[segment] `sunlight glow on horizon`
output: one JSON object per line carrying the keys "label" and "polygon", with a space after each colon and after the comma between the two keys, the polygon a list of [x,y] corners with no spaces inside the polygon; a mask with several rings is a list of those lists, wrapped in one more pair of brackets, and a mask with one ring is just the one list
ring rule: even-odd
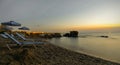
{"label": "sunlight glow on horizon", "polygon": [[[51,28],[50,31],[53,32],[54,32],[54,30],[58,32],[65,32],[73,30],[81,31],[84,30],[103,30],[107,29],[105,30],[109,29],[113,29],[114,28],[119,29],[120,28],[120,24],[106,24],[108,25],[104,24],[106,25],[86,25],[88,26],[84,25],[80,25],[70,26],[64,26],[60,27],[60,26],[56,28],[57,27],[52,28],[53,31],[51,31]],[[34,29],[35,32],[40,32],[40,30]],[[45,32],[46,32],[46,31],[42,31]],[[46,30],[48,31],[50,30]]]}
{"label": "sunlight glow on horizon", "polygon": [[68,29],[79,30],[96,30],[103,29],[116,28],[120,27],[120,24],[109,24],[107,25],[94,25],[82,26],[72,26]]}

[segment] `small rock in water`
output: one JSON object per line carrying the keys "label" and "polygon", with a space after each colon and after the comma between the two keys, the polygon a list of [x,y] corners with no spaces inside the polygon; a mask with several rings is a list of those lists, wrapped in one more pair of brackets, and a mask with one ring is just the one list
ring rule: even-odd
{"label": "small rock in water", "polygon": [[99,36],[101,37],[108,38],[110,36]]}

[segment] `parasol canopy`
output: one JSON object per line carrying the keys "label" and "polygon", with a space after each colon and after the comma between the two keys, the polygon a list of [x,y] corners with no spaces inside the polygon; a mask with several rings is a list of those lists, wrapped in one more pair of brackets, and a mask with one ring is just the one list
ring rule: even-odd
{"label": "parasol canopy", "polygon": [[21,26],[21,24],[14,21],[10,21],[8,22],[2,22],[1,25],[13,26]]}
{"label": "parasol canopy", "polygon": [[31,30],[27,27],[20,27],[22,28],[17,28],[20,30]]}

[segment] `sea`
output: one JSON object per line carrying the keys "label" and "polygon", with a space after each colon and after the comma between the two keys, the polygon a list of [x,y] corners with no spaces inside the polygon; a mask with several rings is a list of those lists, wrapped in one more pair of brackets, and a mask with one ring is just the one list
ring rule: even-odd
{"label": "sea", "polygon": [[[120,32],[115,32],[113,33],[109,32],[105,33],[101,32],[103,33],[80,33],[78,37],[69,37],[53,38],[51,39],[50,42],[55,45],[71,50],[79,53],[83,53],[88,55],[100,58],[114,62],[120,63]],[[104,37],[100,37],[103,36],[108,36],[108,38]]]}

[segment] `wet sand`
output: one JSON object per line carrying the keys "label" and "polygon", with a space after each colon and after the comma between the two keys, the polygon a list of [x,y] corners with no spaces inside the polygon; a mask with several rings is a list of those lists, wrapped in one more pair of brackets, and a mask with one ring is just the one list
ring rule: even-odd
{"label": "wet sand", "polygon": [[[4,43],[0,42],[1,46],[0,44],[0,52],[1,50],[0,57],[0,65],[120,65],[120,64],[108,61],[98,58],[97,58],[90,56],[80,53],[79,53],[69,50],[53,45],[48,43],[46,44],[41,44],[37,45],[37,49],[36,49],[32,46],[25,46],[22,48],[17,48],[20,46],[15,46],[11,47],[12,49],[11,51],[7,49],[7,47],[3,45],[5,45],[5,41]],[[6,42],[9,43],[11,42]]]}

